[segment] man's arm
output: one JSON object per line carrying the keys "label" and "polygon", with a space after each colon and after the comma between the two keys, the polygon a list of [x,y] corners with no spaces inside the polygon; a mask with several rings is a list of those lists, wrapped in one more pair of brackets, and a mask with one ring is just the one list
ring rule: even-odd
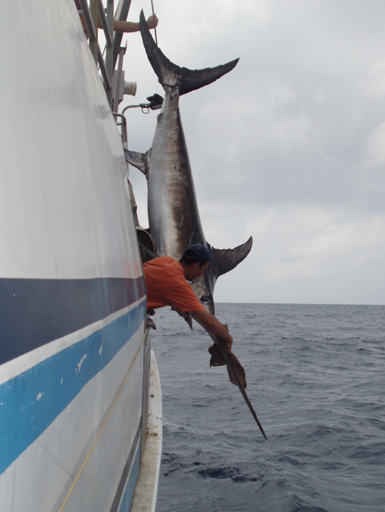
{"label": "man's arm", "polygon": [[205,329],[225,341],[225,346],[221,347],[227,350],[231,350],[233,339],[229,334],[226,329],[219,321],[215,316],[211,315],[208,311],[204,310],[197,311],[193,311],[193,313],[202,323]]}
{"label": "man's arm", "polygon": [[[127,33],[136,32],[140,30],[139,23],[127,21],[114,20],[114,31],[121,33]],[[155,28],[158,24],[158,19],[155,14],[150,16],[147,20],[147,24],[149,29]]]}

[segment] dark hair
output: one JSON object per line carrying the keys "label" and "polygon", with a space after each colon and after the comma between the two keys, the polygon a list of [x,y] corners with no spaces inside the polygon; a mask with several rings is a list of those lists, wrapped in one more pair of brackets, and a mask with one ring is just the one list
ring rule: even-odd
{"label": "dark hair", "polygon": [[179,261],[183,263],[187,266],[191,266],[195,264],[195,263],[199,263],[199,268],[201,268],[207,263],[206,261],[202,261],[200,257],[196,255],[193,251],[186,250],[184,254],[180,260]]}

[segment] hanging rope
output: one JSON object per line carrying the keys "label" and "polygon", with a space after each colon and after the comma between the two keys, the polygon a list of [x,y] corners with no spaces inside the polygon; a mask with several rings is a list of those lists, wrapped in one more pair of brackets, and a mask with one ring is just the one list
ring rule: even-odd
{"label": "hanging rope", "polygon": [[[157,36],[156,27],[154,27],[154,31],[155,37],[156,46],[158,46]],[[153,0],[151,0],[152,12],[153,17],[155,15],[154,8]]]}

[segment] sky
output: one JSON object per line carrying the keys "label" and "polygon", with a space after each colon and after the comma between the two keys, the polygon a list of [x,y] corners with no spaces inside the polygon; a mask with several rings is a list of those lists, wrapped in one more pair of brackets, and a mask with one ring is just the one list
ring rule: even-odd
{"label": "sky", "polygon": [[[172,63],[192,69],[211,67],[241,58],[235,69],[215,83],[180,97],[181,116],[192,168],[203,229],[208,242],[217,249],[233,247],[245,242],[252,234],[254,242],[251,253],[238,267],[218,280],[214,295],[216,302],[339,304],[385,304],[385,32],[385,2],[373,0],[218,0],[153,0],[160,21],[157,32],[159,46]],[[127,96],[121,107],[145,102],[148,95],[164,93],[147,59],[139,34],[129,34],[123,37],[127,45],[125,64],[126,80],[139,83],[136,98]],[[145,115],[138,109],[127,110],[129,149],[144,152],[150,148],[156,125],[156,111]],[[147,227],[145,179],[137,169],[130,168],[142,226]],[[147,18],[151,13],[151,0],[133,0],[128,20],[136,21],[142,8]]]}

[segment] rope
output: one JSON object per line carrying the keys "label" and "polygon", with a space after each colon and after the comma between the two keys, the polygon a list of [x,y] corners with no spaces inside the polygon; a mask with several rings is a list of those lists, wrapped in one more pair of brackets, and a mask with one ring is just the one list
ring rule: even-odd
{"label": "rope", "polygon": [[[199,452],[199,456],[202,467],[203,466],[205,478],[209,486],[211,493],[212,498],[220,512],[224,512],[220,506],[217,498],[213,490],[207,474],[206,467],[205,463],[203,461],[201,452]],[[177,332],[173,331],[174,335],[188,345],[190,349],[192,349],[199,353],[207,361],[207,355],[190,344],[188,344]],[[192,401],[191,397],[190,386],[188,382],[187,382],[189,401],[192,419],[194,415],[192,407]],[[192,431],[195,436],[198,445],[199,443],[198,437],[196,432],[199,432],[202,436],[202,432],[195,426],[195,430]],[[274,488],[275,506],[275,510],[278,511],[278,505],[276,493]],[[186,474],[187,474],[191,477],[184,463],[180,456],[178,457],[182,464],[185,469]],[[269,443],[266,438],[266,442],[269,448],[272,459],[273,460],[272,450]],[[193,478],[193,480],[197,480]]]}
{"label": "rope", "polygon": [[135,354],[134,358],[123,382],[120,387],[118,393],[115,398],[112,404],[105,420],[96,438],[89,451],[78,472],[65,497],[62,504],[58,510],[58,512],[63,512],[66,505],[77,484],[79,479],[85,468],[100,438],[107,424],[112,413],[123,390],[126,384],[130,374],[136,361],[138,355],[145,339],[148,330],[146,330],[142,339]]}
{"label": "rope", "polygon": [[[220,506],[217,498],[212,488],[211,484],[207,475],[206,466],[203,461],[201,452],[199,452],[199,456],[201,464],[203,467],[205,478],[210,488],[212,499],[215,504],[220,512],[223,512]],[[192,402],[189,382],[187,382],[188,395],[191,414],[192,418],[194,418],[194,413],[192,407]],[[191,345],[188,344],[189,347],[195,350],[206,359],[207,359],[206,355],[202,352]],[[199,443],[198,437],[196,431],[201,433],[196,426],[193,432],[198,445]],[[191,477],[183,461],[179,455],[178,457],[181,461],[186,473]],[[174,335],[180,339],[187,344],[187,342],[179,335],[174,331]],[[198,481],[196,479],[192,477],[194,481]]]}
{"label": "rope", "polygon": [[[211,483],[208,477],[206,469],[206,466],[203,461],[201,452],[200,450],[199,455],[200,461],[204,471],[205,479],[209,486],[211,493],[212,498],[217,507],[220,512],[223,512],[220,506],[217,498],[212,488]],[[187,380],[187,384],[189,400],[190,408],[192,419],[194,418],[194,413],[192,407],[192,402],[190,388],[189,382]],[[200,445],[196,431],[199,429],[195,428],[194,434],[198,445],[199,443]],[[186,467],[185,470],[187,471]]]}
{"label": "rope", "polygon": [[[154,31],[155,37],[156,46],[158,46],[157,36],[156,27],[154,27]],[[155,15],[154,8],[153,0],[151,0],[152,12],[153,16]]]}

